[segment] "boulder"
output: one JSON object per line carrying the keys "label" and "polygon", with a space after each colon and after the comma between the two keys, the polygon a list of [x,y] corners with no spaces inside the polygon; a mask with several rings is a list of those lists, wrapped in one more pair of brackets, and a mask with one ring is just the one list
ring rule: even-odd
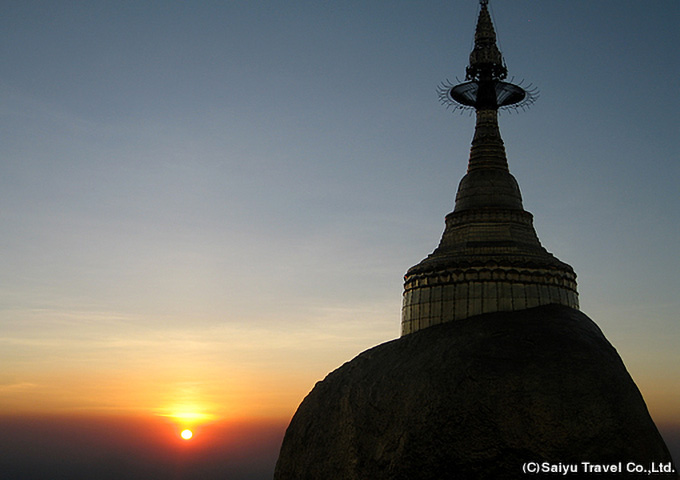
{"label": "boulder", "polygon": [[583,466],[580,462],[607,465],[632,462],[646,466],[671,463],[671,456],[649,414],[643,398],[618,355],[596,324],[580,311],[562,305],[549,305],[520,311],[491,313],[427,328],[367,350],[333,372],[316,385],[300,405],[287,430],[276,467],[274,480],[396,480],[524,478],[523,465],[528,462]]}

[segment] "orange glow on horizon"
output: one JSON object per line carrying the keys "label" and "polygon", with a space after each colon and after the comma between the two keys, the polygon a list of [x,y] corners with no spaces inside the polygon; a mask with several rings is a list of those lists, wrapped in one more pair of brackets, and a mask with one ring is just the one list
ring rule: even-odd
{"label": "orange glow on horizon", "polygon": [[164,414],[159,414],[159,416],[166,417],[174,420],[180,423],[188,425],[191,424],[196,424],[210,422],[216,420],[218,417],[212,414],[204,413],[193,411],[175,411],[175,412]]}
{"label": "orange glow on horizon", "polygon": [[217,425],[224,421],[221,417],[212,413],[208,413],[208,408],[196,402],[191,404],[186,403],[182,404],[176,404],[163,409],[157,409],[154,415],[157,418],[162,419],[168,426],[172,425],[173,438],[188,447],[195,448],[212,444],[215,440],[211,434]]}
{"label": "orange glow on horizon", "polygon": [[[182,438],[181,432],[188,429],[181,429],[168,418],[155,415],[81,415],[0,415],[0,428],[10,452],[17,452],[38,466],[47,461],[49,465],[83,465],[89,468],[88,473],[103,471],[104,466],[114,472],[123,472],[115,478],[133,478],[125,475],[131,465],[144,466],[145,478],[203,478],[192,474],[194,467],[225,471],[223,478],[232,478],[231,471],[236,477],[244,466],[259,471],[266,462],[273,468],[287,423],[283,421],[265,421],[257,419],[222,420],[192,429],[192,438]],[[119,462],[117,454],[112,456],[109,452],[118,452],[131,462]],[[20,478],[34,478],[32,474]],[[96,474],[87,478],[97,478]]]}

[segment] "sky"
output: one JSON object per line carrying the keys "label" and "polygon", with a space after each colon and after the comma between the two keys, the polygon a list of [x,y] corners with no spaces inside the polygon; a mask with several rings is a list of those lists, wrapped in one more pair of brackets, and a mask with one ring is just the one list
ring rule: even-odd
{"label": "sky", "polygon": [[[134,1],[4,1],[0,3],[0,425],[0,441],[17,445],[9,435],[51,439],[100,424],[100,431],[136,429],[174,437],[181,426],[239,433],[252,464],[224,466],[235,479],[270,477],[284,429],[301,400],[326,374],[366,349],[399,336],[403,274],[437,246],[467,162],[475,118],[439,106],[436,85],[464,77],[479,7],[476,1]],[[577,272],[581,309],[595,321],[616,348],[641,391],[655,421],[680,459],[679,245],[680,99],[677,93],[680,5],[677,1],[491,0],[490,7],[510,78],[539,88],[540,98],[527,112],[501,114],[500,125],[510,164],[543,245]],[[251,439],[267,437],[265,451]]]}

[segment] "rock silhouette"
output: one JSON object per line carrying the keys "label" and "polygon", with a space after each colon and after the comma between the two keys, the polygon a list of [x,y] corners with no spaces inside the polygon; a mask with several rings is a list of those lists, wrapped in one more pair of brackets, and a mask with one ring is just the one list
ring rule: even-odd
{"label": "rock silhouette", "polygon": [[525,478],[522,468],[525,462],[581,463],[611,464],[633,462],[646,466],[671,462],[670,455],[647,410],[643,398],[618,355],[596,324],[580,311],[562,305],[547,305],[521,311],[491,313],[427,328],[369,349],[333,372],[315,386],[297,410],[286,432],[276,469],[274,480],[336,479],[349,480],[396,480]]}

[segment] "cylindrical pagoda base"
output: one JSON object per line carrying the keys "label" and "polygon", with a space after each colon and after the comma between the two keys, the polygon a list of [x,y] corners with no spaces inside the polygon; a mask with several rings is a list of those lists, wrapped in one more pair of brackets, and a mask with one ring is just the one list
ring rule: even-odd
{"label": "cylindrical pagoda base", "polygon": [[575,274],[571,271],[557,268],[531,268],[487,263],[476,265],[455,266],[435,271],[406,275],[402,312],[402,336],[436,324],[464,319],[478,314],[505,311],[515,311],[550,304],[559,304],[574,308],[578,308]]}

